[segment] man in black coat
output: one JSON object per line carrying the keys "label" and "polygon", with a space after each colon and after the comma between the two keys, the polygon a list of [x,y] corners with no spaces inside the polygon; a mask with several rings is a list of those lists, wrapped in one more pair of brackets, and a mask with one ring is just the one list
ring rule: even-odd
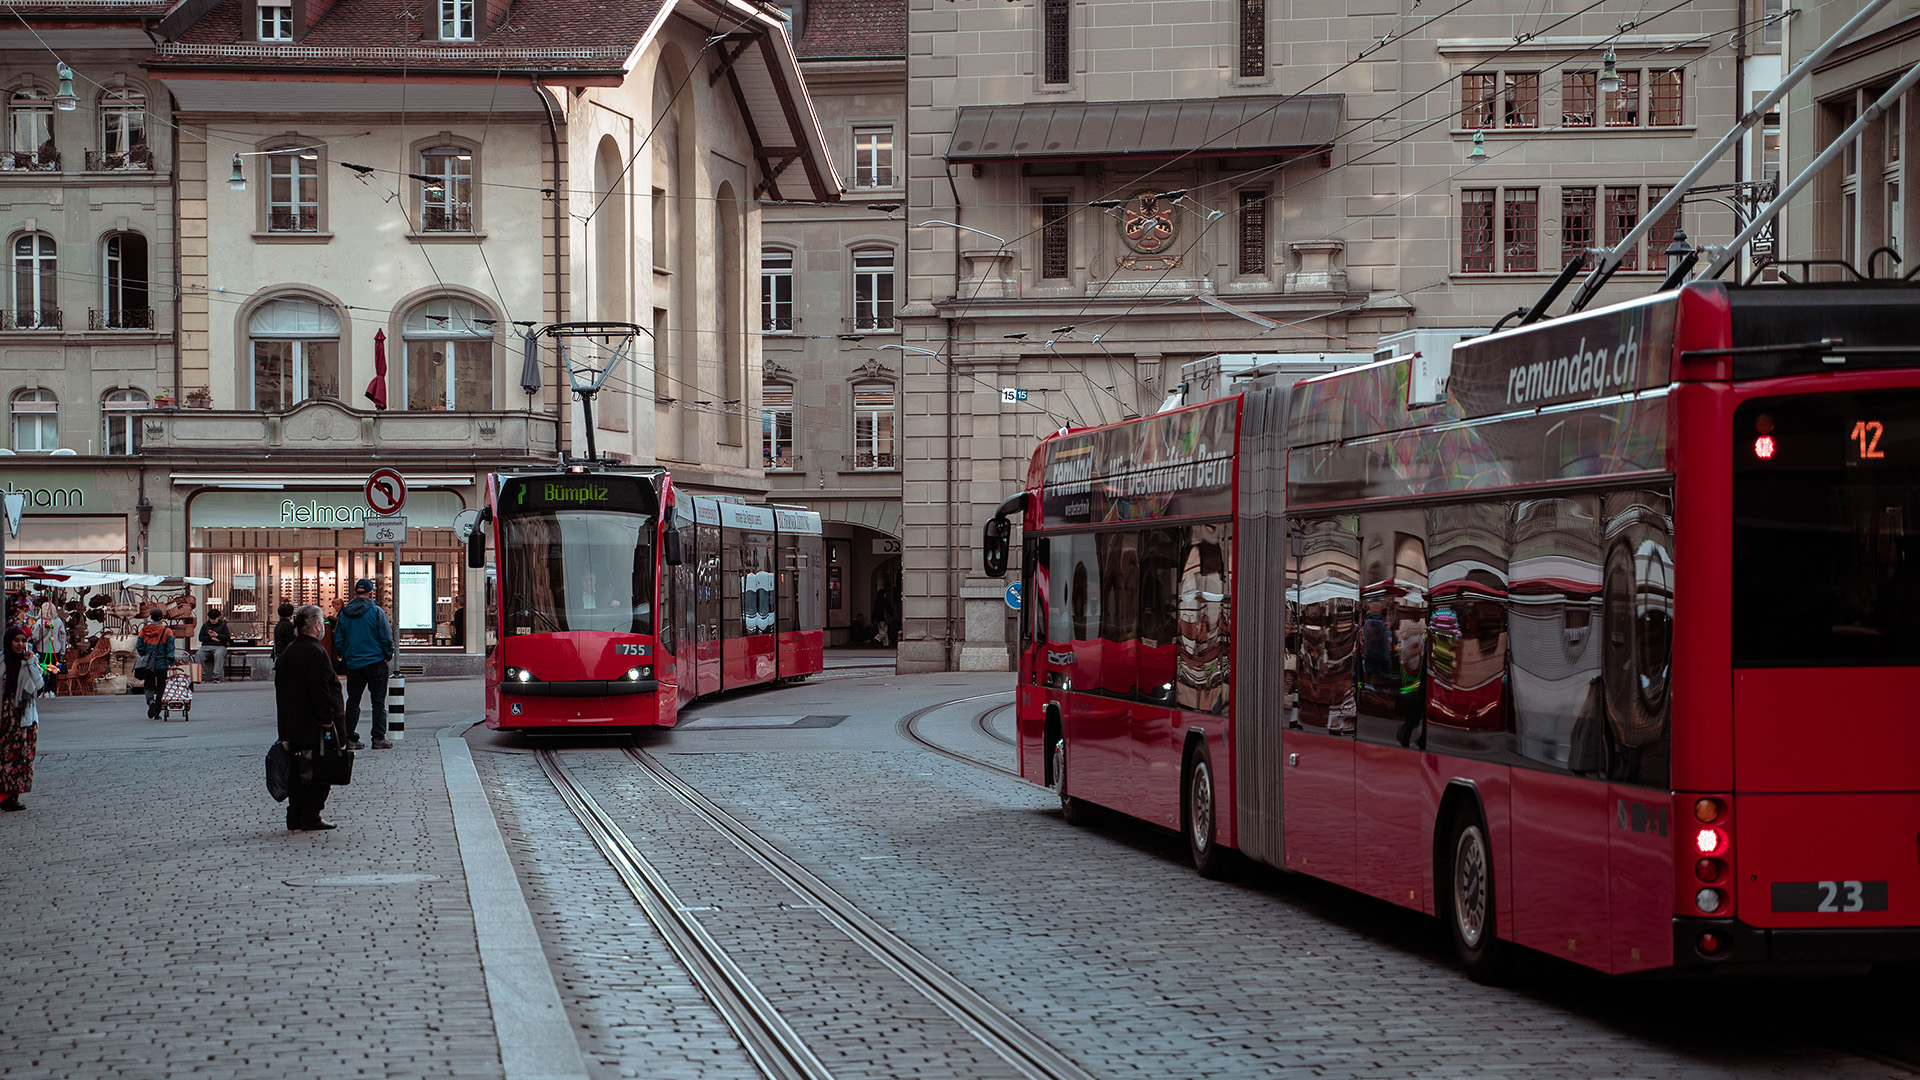
{"label": "man in black coat", "polygon": [[281,655],[293,640],[295,636],[292,622],[295,606],[289,603],[281,603],[278,609],[279,621],[274,628],[272,646],[272,658],[276,666]]}
{"label": "man in black coat", "polygon": [[[324,632],[323,616],[318,606],[309,605],[298,608],[293,615],[294,638],[281,655],[275,675],[279,738],[296,751],[319,751],[325,736],[338,733],[344,714],[344,697],[331,660],[320,640]],[[324,783],[300,784],[296,767],[287,805],[287,828],[302,831],[332,830],[336,826],[320,819],[331,786]]]}

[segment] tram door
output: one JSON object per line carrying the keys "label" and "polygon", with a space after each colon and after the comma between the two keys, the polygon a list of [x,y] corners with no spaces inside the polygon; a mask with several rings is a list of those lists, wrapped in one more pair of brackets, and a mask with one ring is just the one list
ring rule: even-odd
{"label": "tram door", "polygon": [[693,500],[695,515],[695,540],[688,557],[694,568],[694,632],[692,637],[696,662],[696,694],[703,695],[717,692],[721,687],[722,642],[721,638],[722,592],[721,561],[721,532],[718,503],[713,500],[697,498]]}

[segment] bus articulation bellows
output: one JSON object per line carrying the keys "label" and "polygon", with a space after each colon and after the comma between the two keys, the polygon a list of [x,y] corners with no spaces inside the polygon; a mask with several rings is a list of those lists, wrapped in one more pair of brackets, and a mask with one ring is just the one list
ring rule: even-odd
{"label": "bus articulation bellows", "polygon": [[1196,867],[1214,875],[1228,850],[1439,916],[1471,976],[1490,979],[1508,942],[1609,972],[1920,960],[1920,722],[1920,395],[1920,289],[1900,282],[1744,287],[1705,282],[1585,314],[1476,338],[1454,347],[1444,401],[1409,404],[1410,359],[1387,360],[1290,385],[1269,377],[1221,400],[1042,440],[1026,482],[985,528],[987,572],[1008,565],[1012,514],[1023,515],[1017,717],[1022,775],[1056,788],[1069,821],[1092,803],[1184,833]]}
{"label": "bus articulation bellows", "polygon": [[823,669],[822,519],[811,511],[690,496],[676,491],[668,472],[573,464],[554,471],[494,474],[487,479],[486,505],[470,539],[469,566],[484,568],[489,537],[496,555],[486,580],[486,723],[489,728],[583,730],[673,726],[681,706],[700,696],[764,683],[799,680]]}

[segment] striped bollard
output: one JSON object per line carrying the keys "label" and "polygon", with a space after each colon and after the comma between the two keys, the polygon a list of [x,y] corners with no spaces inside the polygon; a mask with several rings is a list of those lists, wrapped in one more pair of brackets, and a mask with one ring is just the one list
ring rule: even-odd
{"label": "striped bollard", "polygon": [[403,741],[405,725],[405,676],[396,673],[390,677],[387,697],[388,717],[388,738],[393,741]]}

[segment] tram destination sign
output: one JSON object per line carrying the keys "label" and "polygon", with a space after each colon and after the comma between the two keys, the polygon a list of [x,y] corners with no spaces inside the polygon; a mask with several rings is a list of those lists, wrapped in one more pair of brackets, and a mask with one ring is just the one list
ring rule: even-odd
{"label": "tram destination sign", "polygon": [[1045,466],[1043,512],[1047,525],[1078,525],[1230,513],[1232,509],[1233,455],[1238,419],[1238,397],[1141,419],[1135,422],[1049,440]]}
{"label": "tram destination sign", "polygon": [[502,490],[501,505],[505,512],[549,512],[563,510],[617,510],[651,512],[654,504],[651,490],[641,478],[591,473],[510,478]]}

